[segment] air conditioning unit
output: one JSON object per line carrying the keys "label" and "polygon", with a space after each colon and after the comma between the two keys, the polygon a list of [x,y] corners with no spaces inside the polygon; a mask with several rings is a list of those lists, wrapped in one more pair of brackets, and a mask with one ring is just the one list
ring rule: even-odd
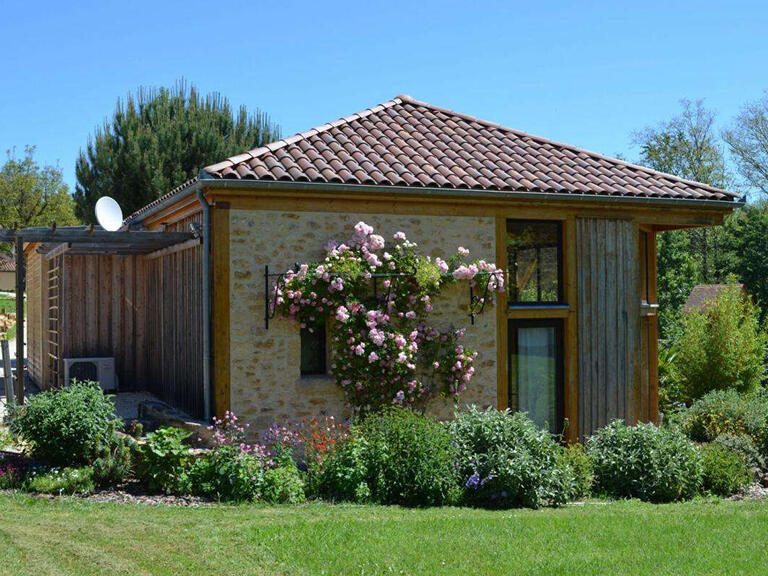
{"label": "air conditioning unit", "polygon": [[115,362],[113,357],[102,357],[100,358],[76,358],[64,359],[64,382],[65,386],[69,386],[73,380],[82,381],[91,381],[98,382],[104,391],[116,391],[118,388],[118,381],[115,371]]}

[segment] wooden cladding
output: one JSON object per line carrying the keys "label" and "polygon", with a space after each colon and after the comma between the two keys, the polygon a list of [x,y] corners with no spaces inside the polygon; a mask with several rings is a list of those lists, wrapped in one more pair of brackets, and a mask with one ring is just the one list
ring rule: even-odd
{"label": "wooden cladding", "polygon": [[57,380],[51,384],[63,385],[62,360],[67,358],[88,357],[114,357],[121,390],[141,390],[147,375],[147,354],[144,324],[147,297],[144,281],[145,268],[142,260],[135,256],[82,255],[78,256],[64,255],[58,273],[59,310],[60,314],[57,320],[51,315],[51,326],[58,324]]}
{"label": "wooden cladding", "polygon": [[202,384],[203,379],[202,316],[202,246],[198,246],[173,252],[158,258],[145,258],[147,291],[149,295],[146,322],[146,338],[149,354],[147,360],[148,377],[146,381],[146,389],[195,417],[202,417],[204,410]]}
{"label": "wooden cladding", "polygon": [[[146,390],[195,417],[203,417],[202,285],[202,246],[198,243],[186,243],[178,248],[144,256],[90,255],[62,254],[48,260],[35,252],[30,260],[30,273],[34,281],[27,292],[34,317],[40,316],[41,329],[31,323],[30,347],[36,353],[38,345],[47,363],[41,363],[36,356],[30,367],[30,377],[42,387],[63,385],[62,359],[81,357],[114,357],[120,391]],[[191,222],[200,220],[200,214],[195,214],[175,225],[176,231],[186,231]]]}
{"label": "wooden cladding", "polygon": [[578,345],[579,434],[584,437],[618,417],[631,424],[647,417],[649,392],[647,379],[641,385],[640,370],[640,358],[644,348],[640,336],[640,279],[638,230],[634,222],[623,220],[576,218],[577,227]]}

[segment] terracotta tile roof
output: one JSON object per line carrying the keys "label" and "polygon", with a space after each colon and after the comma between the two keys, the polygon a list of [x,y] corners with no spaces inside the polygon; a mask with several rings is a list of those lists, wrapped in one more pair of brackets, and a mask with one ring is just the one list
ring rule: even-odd
{"label": "terracotta tile roof", "polygon": [[0,256],[0,272],[15,272],[16,268],[16,264],[14,259],[4,256]]}
{"label": "terracotta tile roof", "polygon": [[744,284],[701,284],[694,286],[688,299],[682,309],[683,313],[689,313],[693,311],[703,311],[707,306],[712,304],[717,299],[719,295],[727,289],[733,287],[744,291]]}
{"label": "terracotta tile roof", "polygon": [[[736,194],[529,134],[418,101],[404,95],[377,106],[227,159],[204,169],[203,178],[420,187],[516,192],[531,192],[602,196],[736,201]],[[199,179],[193,178],[126,218],[127,224],[186,190]]]}
{"label": "terracotta tile roof", "polygon": [[129,223],[141,216],[155,207],[160,205],[198,181],[197,176],[191,179],[173,189],[169,192],[162,196],[136,211],[124,219],[124,224]]}
{"label": "terracotta tile roof", "polygon": [[208,175],[215,178],[447,188],[662,198],[733,200],[738,196],[728,192],[532,135],[414,100],[407,96],[400,96],[383,104],[239,155],[205,168]]}

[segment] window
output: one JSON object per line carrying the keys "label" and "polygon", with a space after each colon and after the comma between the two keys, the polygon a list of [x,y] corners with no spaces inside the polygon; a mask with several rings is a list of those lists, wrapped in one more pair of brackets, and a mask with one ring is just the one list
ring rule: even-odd
{"label": "window", "polygon": [[562,321],[557,319],[547,320],[509,320],[509,407],[514,411],[526,412],[539,427],[547,426],[553,434],[562,434],[564,415]]}
{"label": "window", "polygon": [[300,333],[301,345],[300,372],[302,376],[315,375],[322,375],[327,373],[326,334],[325,324],[319,323],[312,327],[302,328]]}
{"label": "window", "polygon": [[507,225],[507,246],[509,285],[509,302],[510,306],[542,303],[555,304],[563,303],[562,290],[562,251],[561,247],[562,223],[555,221],[542,221],[508,220]]}

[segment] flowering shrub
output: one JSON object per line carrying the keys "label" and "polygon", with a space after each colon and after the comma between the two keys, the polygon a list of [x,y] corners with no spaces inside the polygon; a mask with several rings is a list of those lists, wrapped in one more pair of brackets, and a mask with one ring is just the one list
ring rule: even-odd
{"label": "flowering shrub", "polygon": [[94,491],[95,487],[92,467],[86,466],[77,468],[73,467],[55,468],[34,470],[27,475],[24,484],[24,490],[31,492],[60,495],[86,494]]}
{"label": "flowering shrub", "polygon": [[274,425],[265,433],[265,440],[270,449],[261,444],[249,442],[247,438],[248,424],[242,425],[234,414],[228,411],[223,419],[214,418],[211,428],[214,445],[209,453],[195,461],[190,472],[192,490],[199,494],[220,500],[233,501],[248,501],[263,500],[276,503],[293,503],[304,499],[303,486],[298,470],[290,455],[297,441],[296,433],[285,427]]}
{"label": "flowering shrub", "polygon": [[464,491],[464,499],[467,503],[484,507],[503,508],[522,506],[536,508],[546,504],[557,505],[564,503],[579,494],[579,481],[575,464],[563,457],[563,450],[546,430],[538,429],[526,413],[511,414],[506,410],[480,410],[475,407],[471,407],[458,413],[456,418],[450,425],[451,434],[458,449],[457,468]]}
{"label": "flowering shrub", "polygon": [[337,445],[349,436],[349,427],[345,423],[337,421],[333,416],[325,416],[321,419],[314,415],[312,418],[302,421],[297,431],[299,442],[304,447],[304,458],[308,465],[314,464],[321,465],[328,454],[334,450]]}
{"label": "flowering shrub", "polygon": [[323,320],[330,327],[333,358],[331,368],[336,380],[354,407],[364,410],[376,409],[391,403],[408,406],[421,405],[436,393],[456,397],[465,390],[473,375],[476,354],[462,345],[463,330],[440,331],[426,323],[434,298],[447,283],[464,279],[477,286],[481,299],[503,290],[504,280],[502,271],[484,260],[464,262],[469,253],[464,247],[448,260],[423,256],[401,231],[393,235],[393,247],[387,252],[385,239],[363,222],[358,222],[349,244],[328,243],[326,258],[321,263],[303,264],[285,274],[283,288],[276,287],[276,311],[310,330]]}
{"label": "flowering shrub", "polygon": [[259,499],[265,469],[272,464],[271,456],[261,444],[247,442],[247,425],[241,425],[235,415],[228,411],[223,419],[213,418],[213,425],[208,428],[212,431],[213,448],[205,455],[197,459],[192,466],[190,473],[192,491],[198,494],[219,500],[230,501],[250,501]]}
{"label": "flowering shrub", "polygon": [[709,393],[694,402],[689,409],[685,411],[682,417],[682,429],[692,440],[700,442],[712,442],[721,434],[740,435],[745,434],[751,437],[764,456],[768,455],[768,397],[764,394],[741,394],[734,390],[722,390]]}

